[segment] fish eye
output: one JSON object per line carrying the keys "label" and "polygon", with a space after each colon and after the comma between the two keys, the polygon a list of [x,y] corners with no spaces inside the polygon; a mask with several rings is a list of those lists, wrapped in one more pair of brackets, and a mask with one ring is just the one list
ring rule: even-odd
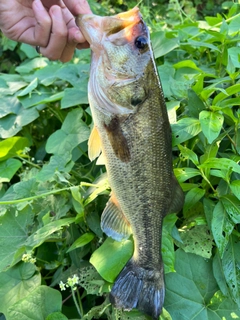
{"label": "fish eye", "polygon": [[147,47],[148,43],[147,38],[143,36],[140,36],[136,38],[135,41],[135,46],[139,49],[145,49]]}

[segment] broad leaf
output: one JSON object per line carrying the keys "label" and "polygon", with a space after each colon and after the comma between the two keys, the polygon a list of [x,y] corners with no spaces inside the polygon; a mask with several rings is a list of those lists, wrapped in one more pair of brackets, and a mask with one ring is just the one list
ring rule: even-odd
{"label": "broad leaf", "polygon": [[240,200],[238,199],[233,195],[226,195],[221,197],[221,202],[222,202],[225,209],[231,219],[235,224],[239,224],[240,222]]}
{"label": "broad leaf", "polygon": [[209,230],[207,226],[203,225],[198,225],[190,229],[184,229],[180,232],[180,236],[182,240],[182,243],[177,241],[176,242],[177,245],[186,252],[193,253],[208,259],[211,258],[212,254],[213,240]]}
{"label": "broad leaf", "polygon": [[102,277],[109,282],[114,282],[114,281],[127,262],[131,257],[133,253],[133,243],[131,240],[127,240],[119,242],[115,241],[110,238],[106,238],[108,239],[103,243],[101,247],[94,251],[94,252],[90,259],[90,263],[94,266]]}
{"label": "broad leaf", "polygon": [[61,230],[64,226],[68,226],[69,225],[75,221],[75,218],[64,218],[66,219],[61,219],[51,222],[39,229],[28,237],[27,241],[25,242],[25,246],[29,249],[33,249],[39,246],[46,240],[55,232]]}
{"label": "broad leaf", "polygon": [[77,248],[84,246],[93,240],[95,236],[93,233],[89,232],[87,233],[86,233],[79,237],[71,246],[68,250],[67,252],[69,252]]}
{"label": "broad leaf", "polygon": [[193,254],[186,253],[179,248],[176,253],[175,273],[170,273],[165,276],[166,282],[166,296],[164,305],[174,320],[191,320],[195,319],[202,320],[222,320],[225,316],[225,319],[232,319],[232,315],[235,314],[236,318],[240,316],[240,312],[238,306],[229,297],[225,297],[218,291],[219,289],[212,273],[212,261]]}
{"label": "broad leaf", "polygon": [[239,310],[240,308],[240,259],[239,240],[240,239],[235,236],[231,236],[227,247],[222,260],[222,266],[226,281],[228,285],[230,291],[234,300],[238,305]]}
{"label": "broad leaf", "polygon": [[1,286],[0,295],[0,312],[4,313],[6,319],[10,319],[8,312],[8,308],[10,307],[20,299],[24,299],[28,294],[38,287],[41,283],[41,277],[39,273],[36,273],[36,267],[32,264],[23,262],[13,267],[8,270],[8,271],[0,273],[0,288]]}
{"label": "broad leaf", "polygon": [[[9,320],[46,320],[49,315],[56,312],[60,312],[62,307],[62,300],[61,293],[56,290],[46,286],[40,286],[33,291],[25,298],[16,303],[8,309],[9,315]],[[61,318],[64,319],[66,318]]]}
{"label": "broad leaf", "polygon": [[210,144],[218,137],[222,128],[223,123],[224,119],[223,115],[219,113],[215,112],[207,111],[201,111],[199,115],[199,118],[201,126],[203,133],[207,139]]}
{"label": "broad leaf", "polygon": [[11,158],[5,161],[0,162],[0,183],[3,182],[8,182],[11,180],[14,175],[22,165],[22,164],[19,160]]}
{"label": "broad leaf", "polygon": [[229,240],[229,236],[230,236],[234,227],[234,223],[230,220],[228,215],[226,211],[221,202],[218,202],[213,211],[212,224],[212,233],[217,246],[221,257],[223,256],[224,252]]}
{"label": "broad leaf", "polygon": [[13,208],[9,209],[5,215],[0,217],[0,271],[6,270],[12,265],[17,263],[25,252],[25,242],[28,238],[29,228],[33,222],[33,213],[29,205],[25,207],[25,208],[18,212]]}
{"label": "broad leaf", "polygon": [[166,54],[179,46],[178,42],[178,38],[170,38],[172,39],[166,38],[166,33],[161,31],[152,34],[151,38],[154,54],[154,55],[156,59]]}
{"label": "broad leaf", "polygon": [[173,142],[172,141],[173,146],[174,146],[181,143],[186,141],[196,136],[201,130],[201,128],[199,120],[191,118],[184,118],[180,120],[175,124],[172,124],[172,128]]}
{"label": "broad leaf", "polygon": [[66,152],[70,152],[82,142],[87,140],[89,136],[89,129],[87,125],[83,122],[82,117],[83,113],[82,109],[76,109],[69,112],[60,130],[58,130],[51,135],[47,142],[46,148],[46,152],[60,155],[64,155]]}
{"label": "broad leaf", "polygon": [[0,160],[2,161],[22,154],[24,149],[29,146],[29,143],[27,139],[22,137],[13,137],[5,140],[1,141],[0,142]]}

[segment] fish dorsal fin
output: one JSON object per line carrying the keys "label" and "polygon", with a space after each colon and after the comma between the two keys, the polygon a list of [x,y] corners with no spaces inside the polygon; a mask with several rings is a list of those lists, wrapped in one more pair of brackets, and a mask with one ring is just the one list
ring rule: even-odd
{"label": "fish dorsal fin", "polygon": [[101,142],[99,134],[97,129],[96,126],[94,126],[90,135],[88,142],[88,155],[90,160],[92,161],[98,157],[100,155],[101,151]]}
{"label": "fish dorsal fin", "polygon": [[175,176],[173,176],[172,181],[172,199],[168,213],[175,213],[179,212],[182,208],[184,203],[184,195],[183,191],[180,186]]}
{"label": "fish dorsal fin", "polygon": [[114,195],[112,195],[107,204],[102,214],[101,221],[101,227],[103,231],[104,232],[110,237],[117,241],[121,241],[121,240],[129,238],[132,232],[131,227],[128,221],[124,215],[119,205],[119,204]]}

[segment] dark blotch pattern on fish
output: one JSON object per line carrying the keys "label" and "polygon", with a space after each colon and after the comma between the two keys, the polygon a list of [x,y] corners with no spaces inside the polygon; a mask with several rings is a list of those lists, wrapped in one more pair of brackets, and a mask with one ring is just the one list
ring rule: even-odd
{"label": "dark blotch pattern on fish", "polygon": [[105,123],[105,128],[107,132],[108,137],[111,144],[114,152],[117,157],[123,162],[129,162],[130,160],[130,152],[127,140],[123,133],[123,132],[120,125],[120,121],[118,117],[114,117],[107,126]]}

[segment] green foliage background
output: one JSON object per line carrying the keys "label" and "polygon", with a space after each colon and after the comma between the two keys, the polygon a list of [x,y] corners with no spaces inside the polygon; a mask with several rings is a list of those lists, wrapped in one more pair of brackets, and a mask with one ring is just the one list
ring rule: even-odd
{"label": "green foliage background", "polygon": [[[100,228],[100,216],[110,193],[104,166],[89,162],[87,154],[87,142],[92,125],[92,121],[87,98],[87,87],[90,59],[89,50],[77,51],[72,61],[64,65],[38,56],[33,48],[24,44],[18,44],[1,36],[0,79],[0,310],[0,320],[109,319],[149,319],[135,310],[129,313],[111,309],[107,295],[115,278],[132,253],[132,240],[119,243],[105,237]],[[163,313],[160,318],[169,320],[194,319],[198,320],[235,319],[240,318],[240,168],[239,164],[240,158],[240,46],[240,5],[235,1],[168,1],[143,1],[139,4],[142,13],[150,28],[154,52],[163,87],[172,128],[173,139],[174,171],[186,195],[184,207],[181,213],[168,215],[164,221],[162,250],[166,276],[166,296]],[[90,1],[94,12],[104,15],[125,10],[136,5],[135,1]]]}

